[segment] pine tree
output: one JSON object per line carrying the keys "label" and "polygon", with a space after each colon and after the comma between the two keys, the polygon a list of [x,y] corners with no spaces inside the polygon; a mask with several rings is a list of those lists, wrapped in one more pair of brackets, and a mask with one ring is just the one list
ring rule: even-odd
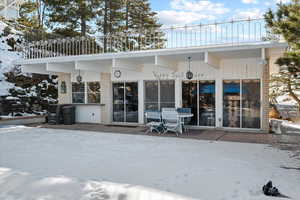
{"label": "pine tree", "polygon": [[45,1],[43,0],[28,0],[20,6],[19,15],[21,16],[17,19],[18,25],[19,26],[20,26],[25,38],[30,41],[33,40],[40,40],[45,39],[47,38],[46,27],[45,28],[46,20],[46,8]]}
{"label": "pine tree", "polygon": [[18,23],[23,26],[28,28],[40,29],[44,29],[46,14],[46,7],[44,1],[45,0],[28,0],[20,6],[19,14],[20,16],[18,19]]}
{"label": "pine tree", "polygon": [[104,48],[104,52],[106,52],[108,48],[113,48],[108,46],[107,48],[108,44],[116,48],[117,49],[109,49],[112,51],[117,51],[131,49],[138,49],[161,48],[164,43],[163,34],[160,30],[161,24],[159,24],[155,12],[152,12],[148,0],[116,0],[114,1],[104,0],[101,9],[99,13],[97,22],[98,30],[102,32],[104,37],[103,44]]}
{"label": "pine tree", "polygon": [[129,17],[128,28],[132,30],[131,32],[135,35],[137,35],[137,40],[139,50],[140,49],[152,47],[150,48],[162,48],[164,44],[163,33],[160,29],[162,25],[158,23],[158,21],[157,16],[156,18],[157,13],[151,11],[150,3],[146,0],[134,0],[130,5]]}
{"label": "pine tree", "polygon": [[[292,2],[287,4],[280,3],[276,5],[278,7],[276,12],[274,12],[270,9],[265,15],[267,27],[269,27],[272,33],[278,35],[282,36],[288,44],[289,47],[282,57],[279,58],[276,62],[280,67],[280,73],[274,75],[271,80],[272,84],[271,86],[281,85],[281,94],[286,92],[300,105],[300,98],[297,94],[297,92],[300,92],[300,11],[300,0],[292,0]],[[274,91],[274,96],[278,95],[278,88],[276,93]]]}
{"label": "pine tree", "polygon": [[81,36],[85,36],[88,33],[92,32],[92,29],[90,25],[95,18],[97,13],[96,11],[99,7],[102,0],[45,0],[45,4],[47,7],[48,16],[49,20],[49,25],[53,28],[55,33],[62,33],[67,34],[63,36],[71,36],[78,35],[79,32]]}

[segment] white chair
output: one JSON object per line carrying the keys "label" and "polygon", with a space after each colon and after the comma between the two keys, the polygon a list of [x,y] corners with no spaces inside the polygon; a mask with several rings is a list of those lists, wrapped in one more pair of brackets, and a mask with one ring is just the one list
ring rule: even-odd
{"label": "white chair", "polygon": [[177,111],[176,108],[170,107],[165,107],[167,108],[162,108],[162,112],[176,112]]}
{"label": "white chair", "polygon": [[168,131],[176,133],[176,134],[178,137],[178,133],[182,134],[182,124],[179,117],[177,112],[176,111],[168,111],[164,110],[162,113],[162,120],[164,124],[165,130],[166,133]]}
{"label": "white chair", "polygon": [[160,133],[164,131],[161,117],[161,113],[157,111],[146,111],[145,114],[146,121],[146,125],[148,128],[147,133],[155,131],[155,132]]}

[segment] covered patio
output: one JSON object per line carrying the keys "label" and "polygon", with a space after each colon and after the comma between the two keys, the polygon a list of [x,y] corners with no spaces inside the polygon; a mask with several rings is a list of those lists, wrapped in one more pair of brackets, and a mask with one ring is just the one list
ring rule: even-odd
{"label": "covered patio", "polygon": [[[145,110],[160,110],[167,107],[180,108],[190,108],[193,116],[187,125],[198,128],[211,128],[238,129],[264,132],[268,131],[268,69],[273,64],[268,60],[273,60],[283,51],[285,44],[279,43],[262,42],[255,44],[241,44],[237,46],[227,45],[208,47],[198,47],[179,49],[161,49],[145,51],[126,52],[97,55],[84,55],[23,60],[24,72],[55,74],[59,77],[59,104],[74,104],[76,108],[76,123],[127,124],[140,125],[146,123]],[[186,77],[187,72],[191,73],[193,77]]]}
{"label": "covered patio", "polygon": [[298,136],[270,134],[267,134],[255,132],[240,132],[227,130],[203,129],[199,130],[195,129],[190,129],[177,137],[175,134],[171,133],[160,134],[154,133],[146,133],[147,129],[145,126],[128,125],[120,126],[113,125],[107,124],[108,125],[100,124],[90,124],[80,123],[72,125],[56,125],[42,124],[38,123],[36,124],[26,125],[30,127],[47,128],[53,129],[72,130],[76,130],[98,132],[102,132],[110,134],[118,133],[119,134],[142,135],[154,136],[163,137],[173,137],[185,139],[210,140],[208,141],[227,141],[234,142],[251,143],[270,144],[272,145],[280,143],[286,144],[289,143],[300,144],[300,137]]}

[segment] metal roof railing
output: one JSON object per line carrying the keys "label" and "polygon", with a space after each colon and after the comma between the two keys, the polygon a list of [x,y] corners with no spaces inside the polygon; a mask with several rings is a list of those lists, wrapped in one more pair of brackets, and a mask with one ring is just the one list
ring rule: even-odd
{"label": "metal roof railing", "polygon": [[271,38],[269,33],[266,28],[264,19],[248,19],[246,20],[234,20],[227,22],[175,27],[165,27],[155,31],[148,30],[135,33],[109,35],[77,37],[70,37],[64,38],[58,37],[51,39],[35,41],[31,39],[26,41],[21,50],[23,52],[26,59],[32,59],[52,57],[69,56],[96,54],[122,52],[139,51],[143,50],[160,49],[195,47],[207,46],[224,44],[235,45],[246,43],[251,43],[269,40]]}

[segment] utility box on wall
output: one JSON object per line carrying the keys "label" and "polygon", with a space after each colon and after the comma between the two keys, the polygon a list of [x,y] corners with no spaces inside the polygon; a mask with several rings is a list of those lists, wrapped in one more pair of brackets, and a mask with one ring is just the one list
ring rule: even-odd
{"label": "utility box on wall", "polygon": [[101,123],[101,106],[99,105],[76,105],[76,122],[79,123]]}

